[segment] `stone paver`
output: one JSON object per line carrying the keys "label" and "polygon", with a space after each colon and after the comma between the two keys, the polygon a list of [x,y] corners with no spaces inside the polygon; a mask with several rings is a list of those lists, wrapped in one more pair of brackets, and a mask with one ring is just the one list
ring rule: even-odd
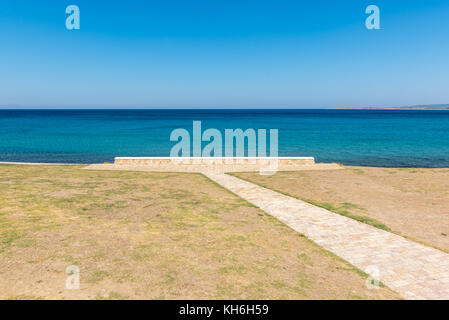
{"label": "stone paver", "polygon": [[387,232],[293,198],[237,178],[230,175],[204,172],[206,176],[289,226],[296,231],[303,234],[321,246],[344,259],[360,269],[374,276],[378,271],[378,279],[407,299],[449,299],[449,255],[439,250],[416,243],[394,234]]}

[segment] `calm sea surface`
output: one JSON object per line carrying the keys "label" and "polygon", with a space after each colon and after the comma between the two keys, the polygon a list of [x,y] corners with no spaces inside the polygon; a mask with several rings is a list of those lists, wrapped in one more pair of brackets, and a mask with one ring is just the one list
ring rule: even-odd
{"label": "calm sea surface", "polygon": [[279,156],[314,156],[319,162],[337,162],[349,165],[388,166],[403,167],[449,167],[449,111],[371,110],[0,110],[0,161],[87,163],[112,162],[115,156],[169,156],[170,150],[175,143],[169,140],[171,131],[177,128],[183,128],[192,131],[192,120],[201,120],[203,129],[216,128],[224,133],[224,129],[248,128],[259,129],[279,129]]}

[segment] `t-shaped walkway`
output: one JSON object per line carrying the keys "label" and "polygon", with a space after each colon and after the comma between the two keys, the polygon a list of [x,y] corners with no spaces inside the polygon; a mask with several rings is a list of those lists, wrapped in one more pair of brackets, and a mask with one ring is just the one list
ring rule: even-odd
{"label": "t-shaped walkway", "polygon": [[411,241],[399,236],[356,221],[318,207],[226,174],[204,173],[209,178],[288,225],[296,231],[303,234],[321,246],[346,260],[355,266],[373,275],[378,274],[378,279],[407,299],[449,299],[449,255],[441,251]]}

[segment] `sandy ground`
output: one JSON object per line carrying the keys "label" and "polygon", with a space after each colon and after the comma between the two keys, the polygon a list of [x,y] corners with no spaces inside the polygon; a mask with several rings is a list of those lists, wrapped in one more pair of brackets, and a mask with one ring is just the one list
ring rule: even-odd
{"label": "sandy ground", "polygon": [[[398,295],[386,288],[367,290],[366,275],[248,203],[199,174],[98,171],[83,170],[76,166],[32,166],[0,165],[0,298],[7,299],[212,299],[369,299],[398,298]],[[80,269],[80,290],[66,290],[66,268],[73,265]]]}
{"label": "sandy ground", "polygon": [[272,176],[263,176],[252,173],[240,173],[235,175],[259,184],[308,201],[340,213],[355,216],[386,227],[392,231],[414,240],[449,252],[449,169],[412,169],[357,167],[345,167],[345,170],[323,171],[279,172]]}

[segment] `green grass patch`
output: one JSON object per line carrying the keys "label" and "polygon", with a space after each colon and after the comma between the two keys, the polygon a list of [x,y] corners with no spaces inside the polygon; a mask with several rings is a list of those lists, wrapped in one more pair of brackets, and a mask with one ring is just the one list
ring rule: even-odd
{"label": "green grass patch", "polygon": [[311,204],[339,214],[358,221],[375,227],[387,231],[391,231],[391,229],[387,226],[381,222],[375,219],[365,216],[357,215],[347,210],[355,209],[362,210],[364,209],[356,205],[349,203],[344,203],[337,206],[333,204],[326,202],[321,202],[309,199],[300,199]]}
{"label": "green grass patch", "polygon": [[[307,202],[311,204],[339,214],[358,221],[375,227],[390,232],[391,230],[388,226],[381,222],[375,219],[365,216],[358,215],[350,212],[349,210],[358,209],[356,210],[364,211],[365,209],[355,204],[350,203],[346,202],[339,205],[338,206],[328,202],[321,202],[305,198],[302,198],[288,193],[275,188],[273,188],[268,185],[261,183],[252,181],[248,178],[242,177],[237,174],[233,173],[227,173],[227,174],[263,187],[294,198]],[[363,171],[359,174],[364,174],[363,170],[357,169],[351,169],[354,170],[358,170]]]}

